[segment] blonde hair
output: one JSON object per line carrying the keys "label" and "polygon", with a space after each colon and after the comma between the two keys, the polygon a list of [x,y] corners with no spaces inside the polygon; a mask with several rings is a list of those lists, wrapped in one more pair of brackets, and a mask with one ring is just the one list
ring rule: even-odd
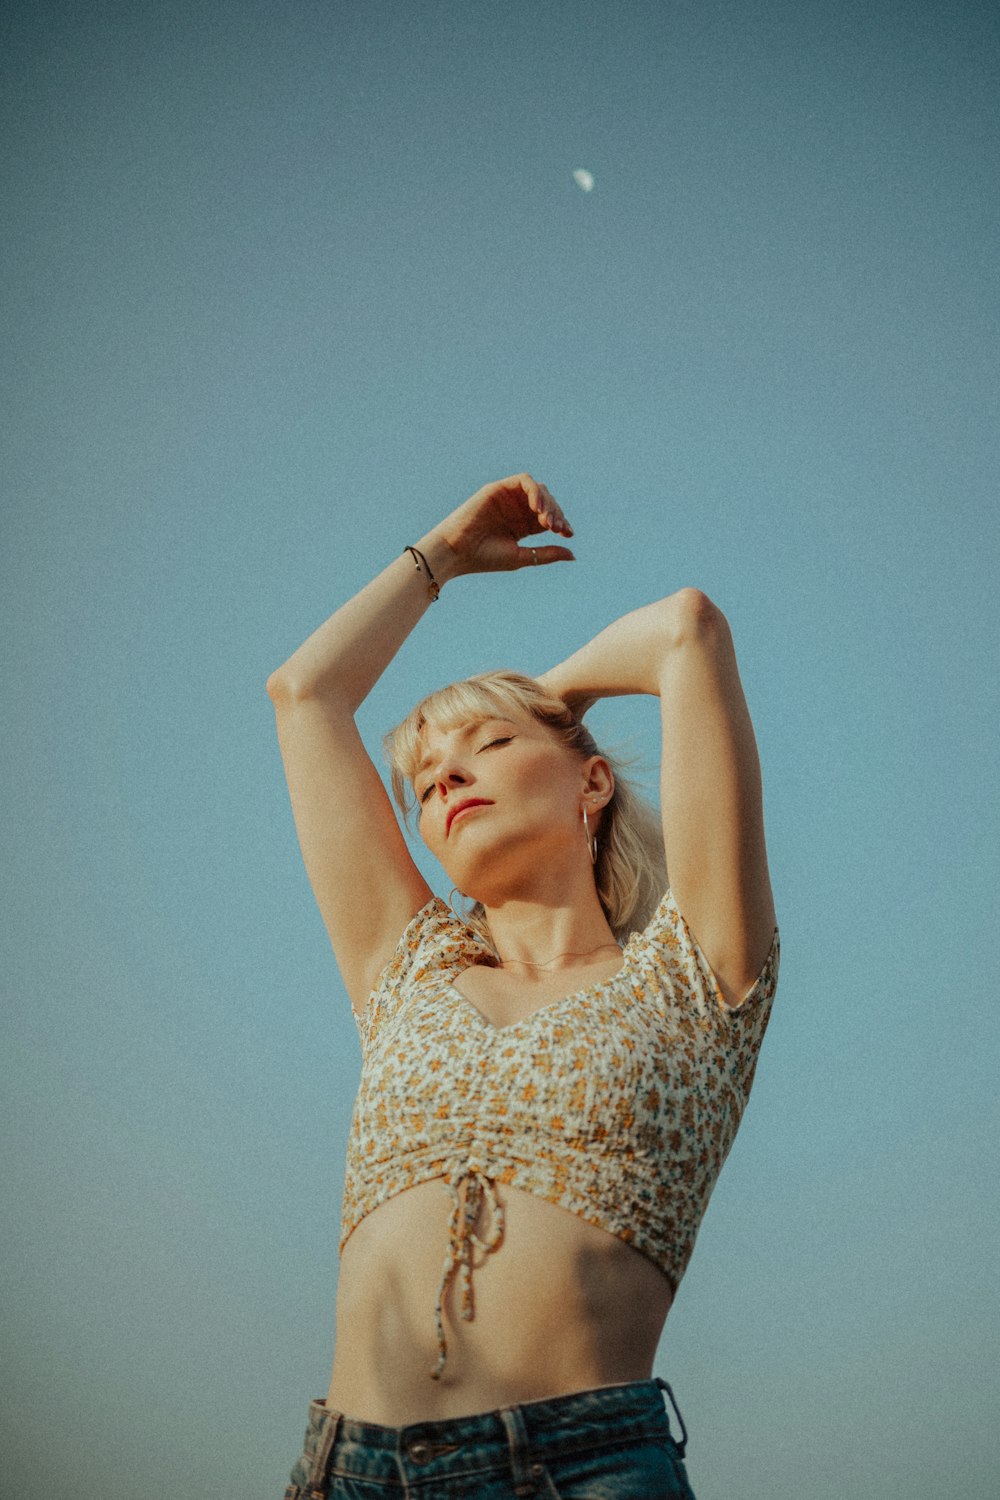
{"label": "blonde hair", "polygon": [[[583,760],[599,754],[609,762],[616,787],[601,816],[595,879],[597,893],[616,941],[625,942],[632,931],[644,929],[668,884],[660,816],[623,776],[621,766],[635,761],[600,749],[588,729],[560,699],[544,689],[534,678],[506,669],[459,680],[428,695],[383,740],[394,796],[407,827],[416,800],[409,797],[422,754],[421,735],[425,725],[442,732],[493,717],[507,717],[513,708],[529,715],[545,726],[566,749]],[[493,946],[482,903],[476,902],[463,920]]]}

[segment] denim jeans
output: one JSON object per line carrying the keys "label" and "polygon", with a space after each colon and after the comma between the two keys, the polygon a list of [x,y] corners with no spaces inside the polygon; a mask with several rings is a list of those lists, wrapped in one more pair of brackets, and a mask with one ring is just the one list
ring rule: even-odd
{"label": "denim jeans", "polygon": [[[682,1462],[687,1435],[668,1383],[658,1378],[598,1388],[451,1419],[389,1427],[345,1417],[317,1399],[310,1403],[303,1455],[295,1465],[283,1500],[516,1500],[695,1500]],[[680,1442],[673,1439],[663,1397],[668,1394],[680,1426]]]}

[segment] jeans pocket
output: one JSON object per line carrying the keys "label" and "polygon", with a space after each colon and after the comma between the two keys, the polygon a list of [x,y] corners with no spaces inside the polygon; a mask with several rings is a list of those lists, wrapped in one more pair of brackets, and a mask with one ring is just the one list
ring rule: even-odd
{"label": "jeans pocket", "polygon": [[564,1454],[546,1464],[532,1465],[532,1477],[535,1481],[534,1500],[694,1500],[678,1450],[672,1439],[645,1437],[629,1443],[603,1444],[575,1454]]}

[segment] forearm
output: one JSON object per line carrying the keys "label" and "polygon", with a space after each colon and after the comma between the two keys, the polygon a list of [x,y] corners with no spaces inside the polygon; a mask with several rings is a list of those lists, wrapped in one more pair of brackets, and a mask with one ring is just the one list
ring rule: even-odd
{"label": "forearm", "polygon": [[628,613],[609,625],[578,651],[542,675],[539,680],[581,713],[597,698],[633,694],[659,695],[662,670],[667,654],[694,631],[704,628],[711,614],[720,615],[707,597],[692,589],[685,589]]}
{"label": "forearm", "polygon": [[[418,573],[412,554],[404,551],[311,635],[269,678],[266,687],[271,698],[321,696],[338,698],[353,715],[432,603],[427,576],[422,567]],[[438,585],[442,587],[460,571],[458,558],[440,532],[435,528],[413,545],[423,553]]]}

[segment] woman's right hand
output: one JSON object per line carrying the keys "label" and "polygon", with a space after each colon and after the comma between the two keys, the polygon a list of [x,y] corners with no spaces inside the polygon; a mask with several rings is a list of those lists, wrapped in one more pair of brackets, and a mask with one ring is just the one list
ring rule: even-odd
{"label": "woman's right hand", "polygon": [[548,545],[532,548],[518,546],[519,538],[551,532],[567,536],[574,534],[562,511],[547,488],[527,474],[520,474],[487,484],[450,514],[435,530],[447,543],[457,558],[456,573],[507,571],[523,567],[576,559],[567,547]]}

